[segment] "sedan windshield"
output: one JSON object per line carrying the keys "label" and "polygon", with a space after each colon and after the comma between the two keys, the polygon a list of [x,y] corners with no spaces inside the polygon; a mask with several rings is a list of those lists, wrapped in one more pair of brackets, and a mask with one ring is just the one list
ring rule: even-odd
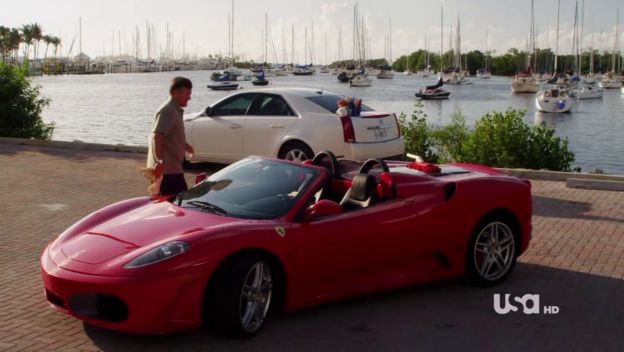
{"label": "sedan windshield", "polygon": [[177,203],[182,207],[230,217],[257,219],[270,219],[280,217],[287,213],[312,183],[318,174],[318,170],[289,163],[252,157],[244,159],[225,168],[178,196]]}

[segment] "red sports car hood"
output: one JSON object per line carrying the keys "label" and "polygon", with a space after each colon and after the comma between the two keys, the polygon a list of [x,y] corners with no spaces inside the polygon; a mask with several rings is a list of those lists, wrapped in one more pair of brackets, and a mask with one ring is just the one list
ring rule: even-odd
{"label": "red sports car hood", "polygon": [[180,208],[167,202],[149,203],[110,218],[79,233],[65,237],[54,244],[50,251],[51,258],[61,266],[71,270],[80,271],[81,264],[96,265],[120,256],[142,247],[176,238],[200,231],[209,231],[229,223],[241,220],[198,212],[193,210]]}

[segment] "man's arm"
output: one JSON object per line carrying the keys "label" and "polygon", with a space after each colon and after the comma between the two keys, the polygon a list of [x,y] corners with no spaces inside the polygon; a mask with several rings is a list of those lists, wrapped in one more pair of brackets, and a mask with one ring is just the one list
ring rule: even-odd
{"label": "man's arm", "polygon": [[164,142],[164,138],[165,138],[163,134],[159,132],[154,132],[154,155],[157,162],[154,168],[155,175],[158,177],[163,174],[164,170],[164,164],[160,161],[162,161],[164,157],[163,152]]}

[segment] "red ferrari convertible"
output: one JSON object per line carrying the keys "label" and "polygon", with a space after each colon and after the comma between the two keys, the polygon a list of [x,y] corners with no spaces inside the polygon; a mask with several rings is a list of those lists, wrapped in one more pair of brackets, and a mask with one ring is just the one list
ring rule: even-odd
{"label": "red ferrari convertible", "polygon": [[133,333],[149,334],[164,333],[207,325],[228,334],[250,336],[261,328],[270,310],[283,308],[287,311],[356,295],[437,280],[463,276],[476,283],[486,285],[501,282],[511,273],[519,255],[526,251],[531,237],[531,186],[528,181],[503,175],[491,168],[468,164],[437,165],[372,159],[362,163],[336,159],[330,152],[321,152],[314,159],[303,164],[268,158],[248,157],[221,170],[171,200],[136,198],[110,205],[87,216],[66,230],[44,250],[41,261],[46,298],[54,308],[96,326]]}

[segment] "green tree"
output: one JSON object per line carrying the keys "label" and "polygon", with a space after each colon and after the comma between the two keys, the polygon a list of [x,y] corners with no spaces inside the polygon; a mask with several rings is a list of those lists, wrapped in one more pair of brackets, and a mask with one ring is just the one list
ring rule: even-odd
{"label": "green tree", "polygon": [[27,63],[22,67],[0,62],[0,136],[5,137],[47,139],[51,139],[54,128],[54,124],[47,124],[42,121],[41,114],[43,108],[49,104],[49,100],[39,96],[39,87],[31,84],[27,76],[28,72]]}

